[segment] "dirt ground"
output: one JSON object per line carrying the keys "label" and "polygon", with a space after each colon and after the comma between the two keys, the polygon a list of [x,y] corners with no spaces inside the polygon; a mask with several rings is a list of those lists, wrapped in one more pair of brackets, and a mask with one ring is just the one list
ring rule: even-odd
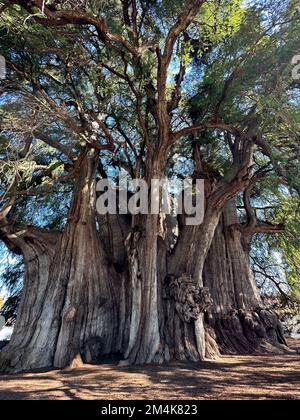
{"label": "dirt ground", "polygon": [[[138,399],[238,399],[300,399],[300,355],[287,355],[283,356],[242,356],[225,357],[218,361],[202,363],[173,363],[167,366],[156,366],[121,368],[111,364],[107,365],[95,366],[88,365],[83,368],[69,370],[19,374],[8,376],[0,376],[0,400],[42,400],[119,399],[123,400]],[[300,351],[300,341],[292,340],[292,346]]]}

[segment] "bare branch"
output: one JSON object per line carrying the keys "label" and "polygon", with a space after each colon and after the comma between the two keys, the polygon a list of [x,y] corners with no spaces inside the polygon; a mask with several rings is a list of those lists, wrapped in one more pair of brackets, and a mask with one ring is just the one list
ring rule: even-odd
{"label": "bare branch", "polygon": [[180,14],[176,22],[172,27],[167,35],[164,50],[162,55],[160,51],[158,51],[159,66],[158,67],[158,91],[159,101],[164,101],[166,94],[166,86],[167,80],[168,70],[172,57],[174,46],[180,34],[185,31],[190,24],[196,16],[205,0],[189,0],[183,7],[184,11]]}
{"label": "bare branch", "polygon": [[[107,44],[116,43],[122,46],[129,52],[135,56],[142,55],[147,50],[156,46],[151,42],[138,47],[134,46],[121,36],[121,35],[109,32],[107,22],[102,18],[97,18],[81,11],[77,10],[56,10],[54,6],[48,7],[43,0],[9,0],[13,4],[18,4],[24,7],[28,12],[33,14],[34,18],[37,22],[47,26],[54,26],[79,25],[86,26],[91,25],[95,27],[97,31],[100,40]],[[41,11],[42,17],[37,16],[34,12],[35,7]]]}
{"label": "bare branch", "polygon": [[193,125],[182,129],[178,131],[171,134],[171,143],[175,143],[176,141],[182,137],[195,133],[208,130],[209,129],[217,129],[230,133],[234,135],[241,135],[243,134],[242,130],[241,130],[225,123],[219,122],[213,123],[215,122],[211,123],[202,123]]}
{"label": "bare branch", "polygon": [[40,131],[34,131],[33,133],[36,138],[42,141],[52,147],[58,150],[66,156],[72,161],[74,160],[75,156],[72,151],[72,147],[61,144],[59,141]]}

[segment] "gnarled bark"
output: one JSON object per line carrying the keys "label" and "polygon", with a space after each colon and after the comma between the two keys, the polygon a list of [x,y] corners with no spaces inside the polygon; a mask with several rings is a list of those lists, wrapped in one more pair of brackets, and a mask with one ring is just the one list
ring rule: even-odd
{"label": "gnarled bark", "polygon": [[248,250],[243,240],[243,232],[238,225],[235,200],[228,203],[224,211],[214,237],[204,268],[204,285],[209,288],[213,301],[213,306],[209,309],[207,318],[209,325],[214,331],[221,352],[227,354],[241,354],[273,352],[275,353],[288,351],[278,316],[267,310],[263,306],[250,265]]}
{"label": "gnarled bark", "polygon": [[[178,356],[176,358],[195,361],[205,360],[206,357],[213,358],[219,355],[217,349],[212,343],[213,340],[206,330],[204,322],[204,315],[210,304],[212,303],[207,289],[204,288],[202,277],[202,272],[206,258],[219,218],[219,213],[218,209],[207,208],[206,214],[203,223],[199,226],[185,226],[182,231],[177,244],[173,253],[169,258],[168,273],[178,278],[187,277],[193,279],[194,284],[197,285],[197,292],[199,295],[206,296],[206,303],[196,317],[188,322],[184,322],[174,307],[170,307],[170,304],[167,305],[170,319],[174,318],[177,334],[172,340],[175,344],[175,352]],[[211,344],[207,347],[206,342]]]}
{"label": "gnarled bark", "polygon": [[131,316],[129,342],[124,356],[124,360],[123,364],[143,364],[158,361],[161,342],[159,329],[158,306],[157,258],[157,221],[158,217],[154,215],[150,215],[146,217],[145,229],[141,232],[137,230],[132,231],[127,240],[128,257],[130,281],[131,299]]}

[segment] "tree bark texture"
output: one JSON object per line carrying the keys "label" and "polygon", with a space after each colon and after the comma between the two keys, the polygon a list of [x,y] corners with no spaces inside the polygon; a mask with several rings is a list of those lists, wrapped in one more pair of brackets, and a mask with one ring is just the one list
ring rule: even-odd
{"label": "tree bark texture", "polygon": [[[52,233],[28,227],[23,231],[9,227],[1,228],[1,236],[11,248],[23,253],[26,269],[23,295],[13,336],[10,344],[0,353],[0,366],[2,370],[15,371],[34,369],[73,366],[83,363],[97,363],[106,358],[116,357],[124,365],[133,364],[164,363],[173,359],[197,361],[217,357],[219,352],[230,353],[283,352],[287,349],[277,317],[262,306],[249,263],[249,258],[242,240],[242,231],[237,228],[236,207],[230,203],[222,213],[223,207],[208,202],[203,223],[199,226],[180,226],[180,234],[174,249],[169,241],[164,215],[136,216],[131,220],[120,215],[96,218],[96,171],[98,159],[97,152],[91,150],[85,153],[76,181],[73,199],[66,227],[62,233]],[[150,178],[162,178],[162,172],[154,164],[149,171]]]}
{"label": "tree bark texture", "polygon": [[204,283],[209,289],[214,303],[208,311],[207,317],[209,326],[214,330],[221,353],[230,354],[271,353],[280,353],[288,351],[279,320],[276,314],[263,307],[259,293],[250,264],[249,254],[244,246],[242,229],[239,228],[236,210],[235,200],[228,203],[223,213],[215,234],[204,268]]}
{"label": "tree bark texture", "polygon": [[[40,338],[42,335],[43,326],[40,321],[41,315],[45,308],[50,275],[50,269],[53,259],[57,242],[60,240],[60,233],[50,233],[29,227],[4,229],[3,236],[5,242],[9,248],[23,254],[25,267],[25,275],[21,301],[16,322],[14,326],[14,331],[10,343],[0,352],[0,370],[24,370],[41,367],[51,366],[51,362],[44,363],[46,357],[43,351],[48,349],[40,348]],[[44,342],[46,345],[46,337]]]}
{"label": "tree bark texture", "polygon": [[123,353],[126,340],[124,330],[120,326],[125,324],[126,313],[122,299],[126,299],[126,290],[125,277],[118,275],[114,267],[107,258],[101,243],[97,229],[95,207],[96,197],[95,174],[98,157],[94,151],[89,151],[84,158],[76,182],[76,186],[67,224],[63,233],[54,237],[50,234],[36,234],[33,239],[30,231],[31,236],[18,234],[18,238],[8,236],[8,240],[22,252],[25,260],[26,274],[21,307],[19,308],[18,319],[10,344],[1,354],[1,370],[22,370],[55,367],[61,368],[70,365],[73,361],[96,362],[108,355]]}

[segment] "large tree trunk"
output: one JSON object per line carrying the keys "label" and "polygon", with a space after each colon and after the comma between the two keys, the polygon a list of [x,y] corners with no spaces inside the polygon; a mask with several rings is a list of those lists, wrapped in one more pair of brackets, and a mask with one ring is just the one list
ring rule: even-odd
{"label": "large tree trunk", "polygon": [[[194,361],[203,360],[205,356],[205,333],[203,321],[203,315],[210,302],[207,289],[203,289],[201,281],[202,269],[213,235],[214,229],[218,222],[218,214],[208,212],[204,224],[200,227],[187,229],[180,239],[180,244],[176,248],[174,255],[170,257],[165,235],[165,218],[164,214],[141,216],[136,218],[133,229],[127,240],[128,258],[130,278],[130,288],[132,295],[132,306],[129,345],[125,353],[123,364],[142,364],[154,362],[159,363],[167,362],[171,359],[190,360]],[[148,184],[153,179],[162,179],[164,175],[161,167],[164,162],[154,159],[148,169],[147,176]],[[186,252],[191,240],[191,232],[193,252]],[[192,239],[198,240],[196,245]]]}
{"label": "large tree trunk", "polygon": [[92,150],[84,154],[78,173],[74,195],[67,224],[62,234],[53,240],[51,234],[36,237],[29,244],[26,236],[19,247],[25,258],[26,276],[22,302],[13,338],[10,344],[1,355],[3,369],[18,370],[68,366],[73,360],[91,362],[95,362],[108,355],[119,352],[123,353],[126,340],[123,336],[125,330],[118,328],[124,321],[125,312],[120,310],[125,305],[121,301],[125,294],[125,279],[121,279],[116,273],[113,265],[107,259],[100,241],[96,223],[96,198],[95,177],[99,154]]}
{"label": "large tree trunk", "polygon": [[131,318],[129,344],[124,356],[124,364],[143,364],[157,361],[158,354],[160,349],[160,340],[158,310],[158,293],[157,270],[157,230],[158,218],[154,215],[150,215],[141,218],[146,219],[142,232],[137,228],[132,231],[127,241],[128,256],[130,280],[131,302]]}
{"label": "large tree trunk", "polygon": [[[39,345],[39,336],[42,332],[43,326],[40,322],[40,318],[44,307],[47,303],[47,290],[49,282],[50,268],[53,258],[56,245],[59,240],[60,234],[47,232],[42,230],[30,227],[16,228],[11,225],[2,230],[2,238],[10,249],[18,253],[22,253],[24,258],[25,270],[25,275],[21,301],[20,305],[18,309],[18,314],[13,333],[10,343],[0,352],[0,370],[21,370],[40,367],[44,366],[44,356]],[[46,366],[50,366],[47,361]]]}
{"label": "large tree trunk", "polygon": [[[131,317],[128,346],[125,352],[123,364],[143,364],[155,362],[162,362],[165,360],[162,347],[159,325],[159,306],[160,298],[158,292],[158,249],[159,227],[159,217],[156,213],[155,214],[139,215],[133,218],[133,228],[126,242],[130,282],[131,300]],[[158,156],[149,154],[147,165],[146,179],[150,187],[152,179],[160,179],[164,176],[162,167],[163,163]]]}
{"label": "large tree trunk", "polygon": [[[224,352],[246,353],[265,350],[286,349],[278,320],[275,315],[263,309],[250,268],[247,252],[242,242],[241,230],[237,228],[236,209],[228,204],[219,223],[225,200],[208,201],[203,223],[199,226],[181,226],[181,232],[174,250],[169,247],[162,215],[142,215],[135,217],[131,230],[126,220],[122,220],[117,216],[108,216],[101,233],[104,239],[101,243],[96,221],[96,200],[95,177],[98,159],[97,153],[91,149],[82,158],[67,224],[62,234],[54,234],[29,228],[22,232],[10,232],[9,228],[1,228],[1,234],[8,243],[23,253],[26,267],[26,275],[22,301],[14,334],[11,342],[1,354],[0,367],[10,370],[19,370],[69,366],[73,361],[96,362],[115,353],[124,359],[123,364],[163,363],[173,359],[199,361],[219,354],[211,333],[213,328],[220,349]],[[149,171],[148,182],[153,178],[161,179],[163,172],[157,162]],[[205,313],[208,309],[208,327],[204,321]],[[110,256],[108,260],[106,250]]]}
{"label": "large tree trunk", "polygon": [[167,331],[167,335],[173,355],[181,360],[185,360],[198,361],[207,358],[214,358],[218,356],[219,352],[204,323],[204,314],[212,303],[208,288],[204,287],[202,275],[204,265],[219,218],[220,213],[218,209],[208,206],[207,207],[203,223],[199,226],[184,226],[174,251],[168,260],[168,270],[169,276],[167,280],[170,283],[166,285]]}
{"label": "large tree trunk", "polygon": [[286,352],[287,348],[278,317],[263,307],[254,277],[250,266],[249,249],[243,242],[243,231],[238,224],[235,200],[229,202],[226,206],[215,234],[204,268],[204,284],[209,288],[213,301],[213,305],[208,312],[208,322],[215,332],[218,345],[222,353],[228,354],[246,354],[258,352]]}
{"label": "large tree trunk", "polygon": [[[52,278],[55,290],[50,294],[54,297],[52,304],[58,309],[54,311],[52,324],[56,330],[53,357],[53,367],[65,367],[76,359],[88,362],[93,362],[104,356],[117,351],[118,335],[118,304],[117,297],[118,277],[113,267],[107,259],[96,228],[96,170],[98,163],[98,154],[91,149],[86,155],[81,165],[80,173],[78,177],[72,205],[67,224],[62,236],[59,251],[54,258]],[[50,322],[45,313],[45,322]]]}

